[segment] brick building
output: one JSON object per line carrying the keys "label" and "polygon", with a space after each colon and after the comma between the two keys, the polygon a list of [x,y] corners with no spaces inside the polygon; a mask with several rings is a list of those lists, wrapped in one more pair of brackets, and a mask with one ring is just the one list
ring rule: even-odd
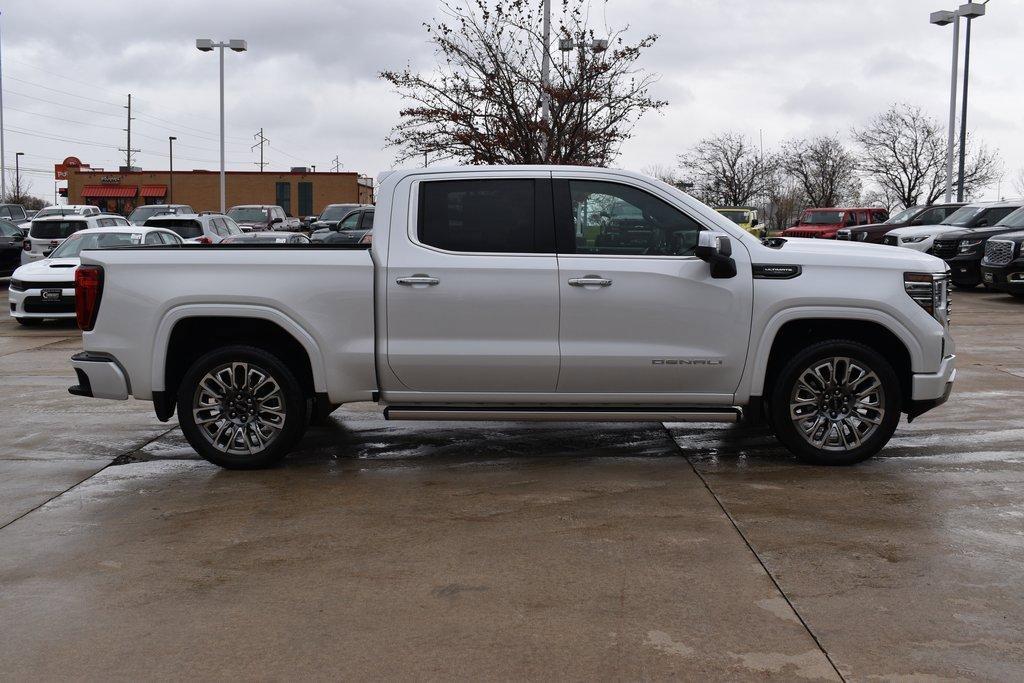
{"label": "brick building", "polygon": [[[138,205],[160,203],[190,204],[196,211],[219,211],[219,172],[206,170],[174,171],[172,180],[168,171],[135,171],[119,172],[73,167],[66,169],[68,203],[73,204],[95,204],[105,210],[126,215]],[[328,203],[373,203],[373,181],[352,172],[284,172],[226,171],[226,207],[242,204],[259,204],[280,205],[293,216],[318,215]]]}

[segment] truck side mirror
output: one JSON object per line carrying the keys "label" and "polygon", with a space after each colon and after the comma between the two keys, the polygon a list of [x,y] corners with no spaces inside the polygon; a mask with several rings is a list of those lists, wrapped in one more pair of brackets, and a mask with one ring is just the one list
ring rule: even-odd
{"label": "truck side mirror", "polygon": [[271,224],[278,224],[282,223],[282,218],[280,217],[275,217],[271,220]]}
{"label": "truck side mirror", "polygon": [[698,236],[698,243],[693,254],[711,265],[711,276],[716,279],[733,278],[737,273],[735,261],[731,257],[732,249],[729,237],[708,231],[701,231]]}
{"label": "truck side mirror", "polygon": [[758,225],[759,223],[758,217],[757,219],[756,217],[752,219],[751,223],[751,227],[754,227]]}

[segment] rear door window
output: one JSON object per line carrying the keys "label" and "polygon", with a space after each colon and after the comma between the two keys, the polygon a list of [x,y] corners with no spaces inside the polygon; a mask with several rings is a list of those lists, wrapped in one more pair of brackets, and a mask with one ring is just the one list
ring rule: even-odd
{"label": "rear door window", "polygon": [[33,221],[30,233],[30,237],[41,239],[63,239],[76,232],[86,227],[86,222],[81,220],[70,220],[66,221]]}
{"label": "rear door window", "polygon": [[148,226],[164,228],[172,231],[184,239],[194,239],[202,236],[203,232],[201,224],[195,220],[187,219],[166,220],[166,219],[157,221],[147,221],[146,225]]}
{"label": "rear door window", "polygon": [[458,180],[422,182],[420,188],[417,239],[423,244],[454,252],[493,253],[537,253],[535,191],[536,180],[531,179],[495,179],[491,180]]}
{"label": "rear door window", "polygon": [[360,229],[372,229],[373,225],[374,215],[375,211],[367,211],[363,213],[360,224]]}

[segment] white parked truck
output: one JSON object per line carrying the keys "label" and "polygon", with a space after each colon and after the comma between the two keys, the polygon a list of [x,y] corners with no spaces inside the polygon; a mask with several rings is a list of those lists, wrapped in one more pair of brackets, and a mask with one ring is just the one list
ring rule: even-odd
{"label": "white parked truck", "polygon": [[161,420],[177,415],[185,436],[200,455],[223,467],[250,468],[276,464],[299,441],[307,425],[347,402],[378,401],[387,419],[446,420],[736,421],[765,419],[785,446],[805,461],[846,465],[872,456],[890,440],[902,413],[911,419],[946,400],[954,380],[954,346],[948,330],[948,271],[943,261],[923,253],[862,243],[776,238],[762,242],[720,214],[667,184],[632,172],[593,168],[525,166],[409,170],[391,173],[380,183],[372,246],[263,244],[136,248],[85,252],[76,275],[76,303],[85,349],[71,360],[80,381],[71,393],[101,398],[151,400]]}

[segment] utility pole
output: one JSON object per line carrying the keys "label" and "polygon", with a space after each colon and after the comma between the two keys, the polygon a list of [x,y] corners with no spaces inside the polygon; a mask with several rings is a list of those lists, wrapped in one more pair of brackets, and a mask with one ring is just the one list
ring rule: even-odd
{"label": "utility pole", "polygon": [[336,173],[340,171],[341,166],[338,154],[336,155],[333,160],[332,172]]}
{"label": "utility pole", "polygon": [[267,164],[264,160],[264,145],[269,145],[270,140],[264,136],[263,127],[253,137],[259,142],[251,147],[251,151],[259,147],[260,154],[260,158],[259,162],[253,162],[260,167],[260,172],[263,172]]}
{"label": "utility pole", "polygon": [[544,0],[543,21],[543,36],[541,72],[541,113],[542,125],[546,128],[541,134],[541,163],[547,163],[548,157],[549,136],[547,132],[551,126],[550,99],[549,93],[550,81],[550,36],[551,0]]}
{"label": "utility pole", "polygon": [[[3,93],[2,76],[2,62],[0,62],[0,201],[6,201],[6,184],[5,163],[4,140],[3,107],[3,102],[2,97]],[[0,53],[2,53],[2,47],[0,47]]]}
{"label": "utility pole", "polygon": [[128,93],[128,103],[126,107],[127,111],[127,128],[125,130],[127,134],[127,143],[126,148],[118,150],[125,152],[125,165],[130,170],[133,166],[133,162],[132,153],[142,151],[131,147],[131,123],[133,119],[131,114],[132,100],[132,95]]}
{"label": "utility pole", "polygon": [[168,204],[173,203],[173,143],[177,138],[174,136],[168,136],[169,146],[169,160],[168,193],[167,202]]}

